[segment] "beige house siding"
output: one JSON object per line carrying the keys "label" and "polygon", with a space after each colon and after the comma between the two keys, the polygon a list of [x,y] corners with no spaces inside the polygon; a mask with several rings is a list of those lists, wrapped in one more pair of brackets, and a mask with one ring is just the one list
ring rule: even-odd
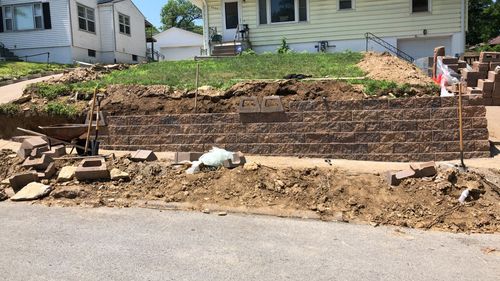
{"label": "beige house siding", "polygon": [[[298,23],[289,23],[258,25],[258,5],[256,0],[239,1],[242,8],[241,23],[250,25],[250,39],[253,46],[278,45],[284,36],[288,42],[293,44],[322,41],[362,39],[366,32],[371,32],[381,37],[408,37],[423,36],[423,30],[427,29],[427,36],[449,35],[461,32],[461,0],[431,0],[431,13],[411,13],[410,0],[355,0],[355,10],[338,11],[337,6],[338,0],[309,0],[308,22]],[[216,27],[219,32],[223,32],[222,19],[222,2],[218,0],[208,0],[209,14],[209,27]]]}

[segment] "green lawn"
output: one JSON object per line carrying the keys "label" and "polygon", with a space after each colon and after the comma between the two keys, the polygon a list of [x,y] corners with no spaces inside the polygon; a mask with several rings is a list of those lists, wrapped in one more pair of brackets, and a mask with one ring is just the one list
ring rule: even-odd
{"label": "green lawn", "polygon": [[[232,58],[200,61],[200,85],[207,85],[219,88],[227,88],[241,80],[258,79],[280,79],[289,74],[306,74],[317,78],[332,77],[357,77],[365,75],[356,65],[362,57],[361,53],[348,52],[344,53],[324,54],[287,54],[249,55]],[[193,89],[195,85],[196,61],[178,61],[176,62],[160,62],[141,65],[122,71],[116,71],[104,77],[99,83],[103,85],[114,84],[138,84],[147,85],[162,84],[184,89]]]}
{"label": "green lawn", "polygon": [[0,80],[20,77],[23,76],[40,73],[46,71],[50,71],[63,69],[67,66],[64,65],[54,64],[39,63],[25,62],[16,62],[8,61],[6,62],[0,62]]}

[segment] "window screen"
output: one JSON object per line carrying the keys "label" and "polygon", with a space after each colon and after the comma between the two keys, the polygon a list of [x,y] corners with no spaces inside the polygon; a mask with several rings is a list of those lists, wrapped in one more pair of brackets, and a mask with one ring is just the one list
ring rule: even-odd
{"label": "window screen", "polygon": [[339,10],[348,9],[352,9],[352,0],[339,0]]}
{"label": "window screen", "polygon": [[429,11],[429,0],[412,0],[412,12],[425,12]]}

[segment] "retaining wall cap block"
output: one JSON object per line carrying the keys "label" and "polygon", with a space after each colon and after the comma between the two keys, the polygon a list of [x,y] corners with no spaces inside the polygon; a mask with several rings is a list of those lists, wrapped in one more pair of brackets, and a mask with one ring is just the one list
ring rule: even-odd
{"label": "retaining wall cap block", "polygon": [[[259,102],[257,97],[241,97],[238,111],[240,112],[238,113],[256,113],[261,112],[261,110]],[[248,104],[252,104],[253,105],[248,105]]]}
{"label": "retaining wall cap block", "polygon": [[55,161],[51,158],[52,157],[45,155],[40,156],[39,158],[31,156],[25,159],[25,160],[21,166],[27,168],[32,168],[38,171],[42,171],[46,170],[49,165]]}
{"label": "retaining wall cap block", "polygon": [[10,185],[15,193],[17,193],[18,192],[28,184],[32,182],[36,182],[39,180],[38,175],[36,172],[31,171],[29,172],[28,172],[16,174],[10,178],[9,179]]}
{"label": "retaining wall cap block", "polygon": [[239,166],[243,166],[246,162],[246,159],[243,153],[241,152],[236,152],[238,153],[233,153],[232,159],[225,160],[223,163],[224,167],[231,169],[235,168]]}
{"label": "retaining wall cap block", "polygon": [[31,137],[24,140],[21,145],[21,148],[26,149],[33,149],[39,147],[46,146],[49,144],[41,137]]}
{"label": "retaining wall cap block", "polygon": [[38,177],[42,179],[50,179],[56,174],[57,170],[54,162],[53,162],[49,164],[49,166],[44,170],[46,171],[40,172],[38,173]]}
{"label": "retaining wall cap block", "polygon": [[53,158],[60,157],[66,155],[66,149],[64,145],[59,145],[55,146],[52,146],[51,150],[43,153],[43,154]]}
{"label": "retaining wall cap block", "polygon": [[396,173],[396,175],[395,175],[398,180],[401,180],[414,177],[416,173],[415,172],[414,170],[410,169],[406,170],[403,170]]}
{"label": "retaining wall cap block", "polygon": [[396,186],[400,184],[401,182],[401,180],[396,177],[396,172],[394,172],[388,171],[386,175],[386,180],[390,186]]}
{"label": "retaining wall cap block", "polygon": [[437,174],[437,171],[435,166],[435,162],[425,162],[427,163],[415,164],[410,165],[411,169],[415,171],[415,176],[418,177],[431,177]]}
{"label": "retaining wall cap block", "polygon": [[45,152],[49,151],[49,147],[47,146],[41,146],[43,147],[38,147],[33,149],[30,154],[30,156],[35,157],[41,157]]}
{"label": "retaining wall cap block", "polygon": [[84,159],[79,165],[76,169],[75,173],[75,177],[79,180],[91,180],[108,179],[110,178],[110,174],[108,170],[104,158],[90,158],[88,159]]}
{"label": "retaining wall cap block", "polygon": [[26,149],[21,147],[17,152],[18,157],[22,158],[23,159],[27,158],[31,154],[32,150],[30,149]]}
{"label": "retaining wall cap block", "polygon": [[281,97],[279,96],[267,96],[263,98],[261,106],[261,112],[284,112],[283,103],[282,105]]}
{"label": "retaining wall cap block", "polygon": [[23,188],[10,199],[13,201],[23,201],[34,200],[42,198],[46,196],[52,191],[52,187],[50,186],[35,182],[31,182]]}
{"label": "retaining wall cap block", "polygon": [[204,154],[201,152],[176,152],[175,155],[175,162],[173,163],[191,162],[199,160],[199,158]]}
{"label": "retaining wall cap block", "polygon": [[150,150],[137,150],[137,151],[133,153],[130,159],[135,162],[142,162],[144,161],[149,162],[158,160],[158,159],[154,152]]}

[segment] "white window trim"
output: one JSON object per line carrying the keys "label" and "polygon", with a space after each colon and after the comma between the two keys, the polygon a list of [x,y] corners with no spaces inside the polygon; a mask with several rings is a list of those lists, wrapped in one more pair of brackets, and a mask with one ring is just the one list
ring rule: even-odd
{"label": "white window trim", "polygon": [[[305,23],[309,22],[310,18],[310,0],[306,0],[307,17],[307,21],[299,21],[299,0],[294,0],[295,14],[295,20],[293,21],[279,22],[272,22],[271,19],[271,0],[266,0],[267,23],[267,24],[264,25],[278,25],[282,24],[301,23]],[[265,24],[260,24],[260,14],[259,5],[257,5],[257,19],[258,25],[263,25]]]}
{"label": "white window trim", "polygon": [[[97,30],[96,18],[95,9],[84,5],[77,2],[77,9],[76,13],[78,21],[78,27],[80,31],[82,31],[87,32],[92,34],[96,34]],[[87,29],[82,29],[80,26],[79,22],[80,18],[82,18],[86,21],[86,25]],[[94,16],[94,20],[91,20],[87,18],[87,9],[91,9]],[[80,6],[85,9],[85,17],[80,17],[78,10],[79,6]],[[94,23],[94,31],[92,31],[88,30],[88,23],[89,21]]]}
{"label": "white window trim", "polygon": [[428,0],[428,9],[427,11],[417,12],[413,12],[413,0],[409,0],[409,10],[411,15],[416,15],[428,13],[432,13],[432,0]]}
{"label": "white window trim", "polygon": [[[126,14],[118,13],[118,19],[119,29],[119,33],[124,35],[131,36],[131,20],[130,16],[124,15]],[[124,17],[124,22],[122,23],[124,24],[120,23],[120,16]],[[122,25],[124,26],[124,32],[121,32],[120,29],[120,25]],[[125,18],[128,18],[129,22],[129,25],[125,24]],[[128,25],[130,33],[126,33],[126,31],[125,27],[127,27]]]}
{"label": "white window trim", "polygon": [[340,0],[337,0],[337,11],[351,11],[355,10],[356,6],[355,0],[351,0],[352,4],[351,3],[351,8],[349,9],[340,9]]}
{"label": "white window trim", "polygon": [[[0,6],[1,12],[2,12],[3,20],[4,32],[20,32],[35,31],[44,30],[45,28],[44,23],[44,19],[42,2],[30,2],[32,3],[27,3],[8,5]],[[32,9],[33,19],[33,24],[35,28],[31,29],[29,29],[17,30],[16,26],[15,15],[15,10],[14,12],[15,7],[22,6],[28,6],[26,5],[31,5]],[[34,6],[36,5],[40,5],[41,13],[40,18],[41,16],[41,27],[36,29],[36,20],[35,10]],[[7,19],[5,12],[5,8],[8,7],[11,9],[11,13],[12,17]],[[12,30],[7,30],[6,28],[7,26],[6,21],[9,19],[12,21]]]}

